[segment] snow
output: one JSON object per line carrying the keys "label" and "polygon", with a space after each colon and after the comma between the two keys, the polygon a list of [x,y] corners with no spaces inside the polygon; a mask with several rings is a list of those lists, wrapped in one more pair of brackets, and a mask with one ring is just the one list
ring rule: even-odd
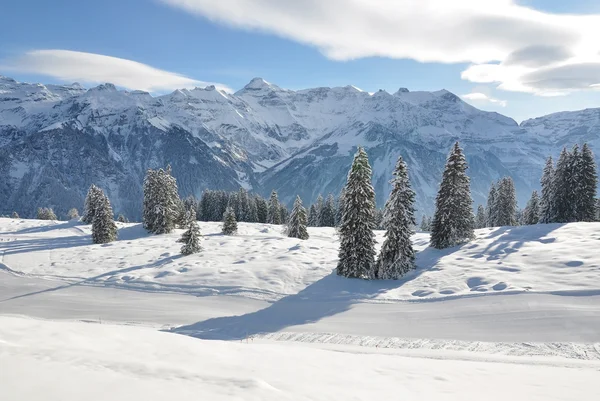
{"label": "snow", "polygon": [[[0,223],[0,364],[11,369],[0,369],[0,399],[55,400],[104,399],[109,385],[112,399],[161,399],[200,395],[209,400],[229,399],[264,400],[389,399],[391,394],[401,399],[446,400],[502,399],[529,400],[592,400],[600,390],[600,263],[594,244],[600,237],[600,222],[509,227],[476,230],[477,239],[460,247],[440,251],[429,248],[427,232],[414,235],[418,269],[399,281],[348,280],[335,275],[338,241],[332,228],[309,228],[310,239],[305,241],[284,237],[281,225],[238,223],[238,236],[221,236],[221,223],[201,223],[203,253],[183,257],[179,255],[181,229],[167,235],[148,235],[139,224],[118,223],[120,240],[106,245],[91,245],[90,226],[73,221],[61,222],[1,218]],[[383,231],[375,232],[380,246]]]}
{"label": "snow", "polygon": [[0,317],[0,360],[11,369],[4,369],[0,378],[2,400],[105,400],[109,391],[111,400],[143,399],[148,400],[181,399],[233,400],[321,400],[344,399],[369,400],[390,399],[433,400],[502,400],[510,399],[537,400],[595,400],[600,388],[600,363],[589,361],[564,366],[567,362],[561,359],[535,360],[517,359],[509,360],[495,359],[492,364],[484,358],[457,359],[455,355],[438,352],[434,355],[424,352],[418,356],[392,350],[347,346],[319,347],[257,341],[237,343],[200,341],[188,337],[158,332],[149,328],[75,322],[54,322],[14,317]]}

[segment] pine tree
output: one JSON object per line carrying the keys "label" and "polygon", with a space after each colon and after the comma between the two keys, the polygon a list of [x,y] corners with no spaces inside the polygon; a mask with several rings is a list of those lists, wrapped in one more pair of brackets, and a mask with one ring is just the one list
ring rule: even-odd
{"label": "pine tree", "polygon": [[261,223],[267,223],[268,217],[268,204],[266,200],[266,199],[257,196],[255,199],[256,203],[257,211],[258,222]]}
{"label": "pine tree", "polygon": [[195,253],[199,253],[202,249],[200,243],[201,233],[200,228],[198,224],[195,219],[189,221],[187,230],[183,233],[181,238],[177,241],[184,244],[181,248],[180,253],[184,255],[190,255]]}
{"label": "pine tree", "polygon": [[597,198],[596,201],[596,209],[595,207],[596,212],[595,216],[596,220],[594,221],[600,221],[600,198]]}
{"label": "pine tree", "polygon": [[270,197],[268,209],[268,223],[273,224],[282,224],[281,217],[281,212],[278,199],[277,192],[273,190]]}
{"label": "pine tree", "polygon": [[595,209],[597,185],[598,180],[594,156],[587,143],[584,143],[581,153],[581,159],[578,167],[577,176],[577,187],[576,191],[578,199],[576,208],[577,212],[577,221],[584,221],[588,222],[595,221]]}
{"label": "pine tree", "polygon": [[345,277],[371,279],[375,277],[375,252],[374,248],[375,240],[373,231],[375,207],[375,195],[371,180],[372,172],[367,155],[363,148],[359,147],[348,175],[343,204],[343,211],[339,231],[340,240],[339,259],[337,267],[337,274]]}
{"label": "pine tree", "polygon": [[556,202],[555,179],[554,167],[552,157],[548,157],[543,172],[541,180],[541,197],[540,202],[539,223],[552,223],[556,221]]}
{"label": "pine tree", "polygon": [[12,215],[11,213],[11,218],[14,219],[19,219],[19,216],[17,212],[15,211],[13,211]]}
{"label": "pine tree", "polygon": [[342,189],[339,196],[337,200],[336,211],[336,222],[335,224],[337,228],[341,223],[344,207],[343,202],[344,204],[344,200],[345,188],[342,188]]}
{"label": "pine tree", "polygon": [[125,223],[129,223],[129,221],[123,214],[119,214],[117,220],[118,222]]}
{"label": "pine tree", "polygon": [[536,190],[534,190],[523,212],[523,225],[534,225],[539,223],[540,217],[540,203],[538,193]]}
{"label": "pine tree", "polygon": [[96,185],[92,184],[89,189],[86,196],[84,207],[84,213],[81,219],[82,222],[86,224],[92,224],[95,214],[95,210],[100,198],[103,191],[99,188]]}
{"label": "pine tree", "polygon": [[279,206],[280,220],[280,224],[287,224],[289,216],[289,213],[287,208],[284,204],[280,204]]}
{"label": "pine tree", "polygon": [[253,223],[258,222],[257,204],[253,198],[249,198],[248,201],[248,209],[246,219],[247,222]]}
{"label": "pine tree", "polygon": [[323,195],[319,194],[315,203],[316,219],[316,225],[317,227],[321,226],[322,215],[324,206],[324,202]]}
{"label": "pine tree", "polygon": [[117,239],[117,228],[113,218],[113,211],[107,196],[100,190],[95,205],[95,210],[92,225],[92,240],[94,244],[103,244],[111,242]]}
{"label": "pine tree", "polygon": [[157,234],[170,233],[175,227],[177,218],[180,213],[180,203],[177,188],[176,180],[171,174],[171,169],[169,165],[166,170],[161,169],[157,170],[148,169],[144,182],[144,199],[143,222],[144,227],[150,232]]}
{"label": "pine tree", "polygon": [[475,220],[475,228],[482,228],[486,227],[486,214],[485,209],[483,205],[479,205],[477,209],[477,212]]}
{"label": "pine tree", "polygon": [[38,208],[37,213],[37,219],[42,220],[57,220],[57,217],[52,208]]}
{"label": "pine tree", "polygon": [[315,203],[310,206],[308,220],[308,226],[312,227],[316,227],[319,225],[318,220],[318,215]]}
{"label": "pine tree", "polygon": [[457,141],[448,157],[445,169],[436,200],[436,209],[432,224],[430,242],[432,247],[442,249],[458,245],[474,238],[473,228],[474,224],[474,218],[472,208],[472,201],[470,189],[470,180],[466,173],[468,166],[464,155]]}
{"label": "pine tree", "polygon": [[575,159],[578,158],[578,149],[576,155],[570,153],[564,148],[563,148],[556,166],[554,177],[554,181],[555,195],[554,199],[555,203],[555,222],[562,223],[572,222],[576,220],[575,186],[573,174],[573,170]]}
{"label": "pine tree", "polygon": [[428,232],[429,230],[428,222],[427,217],[428,216],[423,215],[422,218],[420,226],[420,230],[424,232]]}
{"label": "pine tree", "polygon": [[67,216],[67,218],[70,220],[78,219],[80,217],[77,209],[76,208],[72,208],[68,211]]}
{"label": "pine tree", "polygon": [[335,200],[332,194],[329,194],[324,204],[321,212],[319,225],[322,227],[335,227],[335,217],[336,211]]}
{"label": "pine tree", "polygon": [[414,213],[415,192],[411,189],[407,166],[400,156],[393,174],[395,178],[391,181],[392,190],[384,208],[383,219],[383,225],[386,230],[385,237],[376,265],[376,277],[380,279],[397,279],[415,268],[415,254],[412,244],[411,237],[414,233],[413,228],[416,224]]}
{"label": "pine tree", "polygon": [[307,229],[307,213],[305,209],[302,204],[301,198],[297,196],[292,209],[287,226],[287,233],[288,237],[298,238],[304,240],[308,239],[309,235]]}
{"label": "pine tree", "polygon": [[514,226],[517,224],[516,219],[517,206],[516,193],[513,181],[511,177],[504,177],[498,182],[496,197],[494,206],[497,210],[496,223],[499,226]]}
{"label": "pine tree", "polygon": [[374,229],[378,230],[382,230],[385,229],[384,224],[384,211],[376,208],[374,212]]}
{"label": "pine tree", "polygon": [[486,215],[486,227],[493,227],[497,226],[497,207],[496,203],[497,189],[495,183],[492,182],[489,192],[487,200]]}
{"label": "pine tree", "polygon": [[227,207],[225,212],[223,216],[223,220],[222,233],[226,235],[233,235],[237,233],[237,225],[236,216],[234,211],[232,207]]}

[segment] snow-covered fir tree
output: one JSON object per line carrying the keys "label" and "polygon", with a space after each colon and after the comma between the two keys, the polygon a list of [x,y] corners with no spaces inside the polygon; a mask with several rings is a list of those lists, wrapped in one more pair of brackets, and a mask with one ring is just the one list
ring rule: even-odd
{"label": "snow-covered fir tree", "polygon": [[316,226],[321,226],[322,215],[324,206],[324,200],[323,195],[319,194],[315,202],[316,220]]}
{"label": "snow-covered fir tree", "polygon": [[282,224],[280,205],[278,199],[277,192],[273,189],[269,200],[268,211],[268,223],[273,224]]}
{"label": "snow-covered fir tree", "polygon": [[474,217],[472,209],[472,202],[470,187],[470,180],[466,173],[468,166],[462,150],[457,141],[448,156],[440,187],[436,199],[436,208],[432,224],[430,243],[433,248],[443,249],[464,243],[474,238]]}
{"label": "snow-covered fir tree", "polygon": [[113,211],[108,198],[101,189],[95,204],[95,210],[92,223],[92,240],[94,244],[104,244],[117,240],[117,228],[114,219]]}
{"label": "snow-covered fir tree", "polygon": [[281,223],[279,224],[287,224],[289,216],[289,212],[287,208],[284,204],[280,203],[279,207],[280,219]]}
{"label": "snow-covered fir tree", "polygon": [[305,209],[302,204],[301,198],[297,196],[292,209],[287,226],[286,232],[288,237],[297,238],[304,240],[308,239],[309,235],[307,229],[307,213]]}
{"label": "snow-covered fir tree", "polygon": [[254,198],[253,197],[249,197],[248,202],[248,209],[246,217],[246,221],[252,223],[259,222],[258,217],[257,204]]}
{"label": "snow-covered fir tree", "polygon": [[492,182],[488,195],[487,201],[486,214],[486,227],[493,227],[497,226],[497,210],[496,199],[497,191],[496,184]]}
{"label": "snow-covered fir tree", "polygon": [[384,208],[383,217],[383,226],[386,230],[385,237],[376,265],[376,278],[381,279],[397,279],[415,268],[415,254],[410,236],[414,233],[413,228],[416,224],[414,213],[415,192],[411,189],[407,166],[400,156],[393,174],[395,179],[391,180],[392,190]]}
{"label": "snow-covered fir tree", "polygon": [[335,227],[335,219],[336,209],[335,200],[332,194],[329,194],[324,203],[319,218],[319,226],[324,227]]}
{"label": "snow-covered fir tree", "polygon": [[232,235],[236,234],[238,229],[237,224],[236,216],[233,207],[227,207],[224,213],[223,218],[222,233],[226,235]]}
{"label": "snow-covered fir tree", "polygon": [[496,209],[496,225],[501,226],[515,226],[517,223],[516,219],[517,207],[516,193],[513,181],[511,177],[504,177],[498,182],[497,189],[494,205]]}
{"label": "snow-covered fir tree", "polygon": [[171,174],[171,169],[169,165],[166,170],[160,169],[156,170],[148,169],[144,182],[143,222],[144,228],[155,234],[170,233],[175,227],[180,210],[178,206],[180,204],[176,180]]}
{"label": "snow-covered fir tree", "polygon": [[577,185],[576,191],[577,197],[577,203],[576,207],[577,215],[577,221],[586,221],[588,222],[595,221],[595,213],[597,185],[598,181],[596,164],[593,153],[587,143],[584,143],[581,152],[581,158],[578,166],[578,170],[576,175]]}
{"label": "snow-covered fir tree", "polygon": [[240,188],[238,192],[238,202],[237,207],[236,216],[239,221],[248,221],[249,201],[248,193],[246,189]]}
{"label": "snow-covered fir tree", "polygon": [[374,221],[373,228],[377,230],[381,230],[385,229],[383,224],[384,222],[384,212],[382,209],[378,209],[376,208],[374,212]]}
{"label": "snow-covered fir tree", "polygon": [[57,217],[52,208],[38,208],[37,213],[37,219],[42,220],[57,220]]}
{"label": "snow-covered fir tree", "polygon": [[[343,206],[345,190],[343,187],[342,189],[339,196],[337,200],[336,209],[336,217],[335,226],[337,227],[340,225],[342,218],[344,208]],[[310,221],[309,224],[310,226]]]}
{"label": "snow-covered fir tree", "polygon": [[256,203],[257,211],[258,222],[262,223],[266,223],[268,219],[268,205],[267,200],[261,197],[256,197],[255,199]]}
{"label": "snow-covered fir tree", "polygon": [[99,199],[103,193],[103,191],[95,185],[93,183],[88,190],[85,200],[84,207],[84,211],[81,221],[86,224],[91,224],[95,215],[95,210],[96,206],[99,202]]}
{"label": "snow-covered fir tree", "polygon": [[129,221],[123,214],[119,214],[117,220],[118,222],[125,223],[129,223]]}
{"label": "snow-covered fir tree", "polygon": [[423,215],[421,221],[420,226],[420,230],[424,232],[428,232],[429,230],[428,220],[427,216]]}
{"label": "snow-covered fir tree", "polygon": [[202,237],[199,225],[195,219],[189,221],[186,231],[182,235],[178,242],[183,243],[183,245],[180,250],[180,253],[184,255],[189,255],[201,252],[202,248],[200,242],[201,237]]}
{"label": "snow-covered fir tree", "polygon": [[345,277],[354,278],[373,279],[375,275],[375,238],[373,233],[375,206],[375,193],[371,182],[372,170],[369,164],[367,155],[363,148],[359,147],[348,175],[345,191],[342,216],[339,229],[340,242],[339,259],[337,266],[337,274]]}
{"label": "snow-covered fir tree", "polygon": [[540,201],[539,222],[544,224],[555,222],[556,220],[556,204],[555,199],[556,195],[555,186],[555,177],[554,166],[552,157],[548,157],[543,172],[541,180],[541,196]]}
{"label": "snow-covered fir tree", "polygon": [[13,211],[12,215],[11,213],[11,218],[14,219],[19,219],[19,216],[17,212],[15,211]]}
{"label": "snow-covered fir tree", "polygon": [[315,204],[312,204],[309,209],[308,220],[308,226],[313,227],[317,227],[319,224],[318,219],[318,215],[317,211],[316,206]]}
{"label": "snow-covered fir tree", "polygon": [[600,221],[600,198],[597,198],[596,201],[596,221]]}
{"label": "snow-covered fir tree", "polygon": [[523,225],[534,225],[539,223],[540,217],[540,202],[538,192],[534,190],[523,212]]}
{"label": "snow-covered fir tree", "polygon": [[79,219],[79,213],[77,209],[76,208],[72,208],[68,211],[67,216],[67,218],[70,220]]}
{"label": "snow-covered fir tree", "polygon": [[475,219],[475,228],[478,228],[477,229],[486,227],[486,214],[485,209],[483,205],[478,205],[477,212]]}

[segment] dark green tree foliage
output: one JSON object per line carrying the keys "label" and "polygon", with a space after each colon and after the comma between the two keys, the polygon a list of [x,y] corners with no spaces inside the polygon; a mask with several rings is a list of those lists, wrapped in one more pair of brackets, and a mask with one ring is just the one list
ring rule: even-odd
{"label": "dark green tree foliage", "polygon": [[287,224],[289,216],[289,212],[286,206],[285,205],[280,203],[279,208],[280,220],[280,224]]}
{"label": "dark green tree foliage", "polygon": [[273,224],[282,224],[280,205],[278,200],[277,191],[273,190],[270,197],[269,201],[268,210],[268,223]]}
{"label": "dark green tree foliage", "polygon": [[227,207],[225,213],[224,211],[223,220],[222,233],[226,235],[232,235],[236,234],[238,229],[237,225],[236,216],[233,207]]}
{"label": "dark green tree foliage", "polygon": [[555,200],[556,196],[555,183],[555,172],[552,157],[548,157],[543,172],[541,180],[541,196],[540,200],[539,223],[553,223],[556,219],[556,204]]}
{"label": "dark green tree foliage", "polygon": [[415,194],[410,185],[407,167],[401,156],[397,163],[394,173],[394,178],[391,182],[392,190],[384,208],[383,217],[383,225],[386,230],[385,237],[376,265],[376,278],[381,279],[397,279],[415,268],[415,254],[410,236],[414,235],[413,227],[417,224],[414,215],[414,206]]}
{"label": "dark green tree foliage", "polygon": [[374,232],[375,194],[371,181],[372,171],[367,155],[363,148],[359,147],[348,175],[345,191],[342,217],[339,229],[340,242],[339,257],[337,268],[337,274],[345,277],[371,279],[375,277],[375,252],[374,248],[375,242]]}
{"label": "dark green tree foliage", "polygon": [[246,221],[252,223],[259,222],[257,204],[255,198],[251,197],[249,197],[248,204],[248,211],[246,217]]}
{"label": "dark green tree foliage", "polygon": [[315,219],[315,226],[319,227],[320,226],[321,226],[322,215],[324,206],[324,200],[323,195],[319,194],[314,205],[315,205],[316,218]]}
{"label": "dark green tree foliage", "polygon": [[494,204],[496,218],[495,222],[497,226],[515,226],[517,223],[516,219],[517,207],[516,193],[513,181],[511,177],[504,177],[499,182],[497,186],[497,191]]}
{"label": "dark green tree foliage", "polygon": [[184,255],[189,255],[201,252],[202,248],[200,242],[201,237],[202,237],[199,225],[195,219],[189,221],[186,231],[182,235],[178,242],[183,243],[183,245],[180,250],[180,253]]}
{"label": "dark green tree foliage", "polygon": [[554,196],[555,208],[555,218],[552,222],[564,223],[576,221],[576,212],[575,208],[576,202],[575,195],[576,185],[574,177],[574,167],[579,156],[578,148],[576,154],[571,154],[564,148],[563,148],[556,166],[554,178],[555,198]]}
{"label": "dark green tree foliage", "polygon": [[308,220],[308,226],[313,227],[317,227],[319,224],[318,219],[318,215],[315,203],[310,206]]}
{"label": "dark green tree foliage", "polygon": [[382,230],[385,229],[384,226],[384,211],[381,209],[375,209],[374,214],[374,229],[378,230]]}
{"label": "dark green tree foliage", "polygon": [[11,218],[14,219],[19,219],[19,216],[17,212],[15,211],[11,214]]}
{"label": "dark green tree foliage", "polygon": [[103,191],[99,188],[96,185],[92,184],[89,189],[87,193],[84,205],[84,213],[81,219],[82,222],[86,224],[92,224],[95,213],[95,206],[100,203],[98,201],[100,196]]}
{"label": "dark green tree foliage", "polygon": [[118,222],[125,223],[129,223],[129,221],[123,214],[119,214],[117,220]]}
{"label": "dark green tree foliage", "polygon": [[301,198],[297,196],[292,209],[287,226],[287,233],[288,237],[297,238],[304,240],[308,239],[309,235],[307,229],[307,213],[305,209],[302,204]]}
{"label": "dark green tree foliage", "polygon": [[104,244],[117,240],[117,228],[114,219],[113,211],[107,196],[100,189],[100,193],[95,201],[95,205],[94,206],[95,212],[92,223],[92,240],[94,244]]}
{"label": "dark green tree foliage", "polygon": [[479,229],[482,228],[486,227],[486,214],[485,209],[483,205],[478,205],[477,212],[475,219],[475,228]]}
{"label": "dark green tree foliage", "polygon": [[540,202],[538,192],[534,190],[523,212],[523,225],[534,225],[539,223],[540,217]]}
{"label": "dark green tree foliage", "polygon": [[597,179],[598,181],[596,166],[594,156],[586,142],[582,148],[580,161],[577,176],[577,190],[576,190],[578,201],[576,206],[577,214],[577,221],[586,221],[588,222],[595,221],[595,209],[597,186]]}
{"label": "dark green tree foliage", "polygon": [[336,209],[335,200],[332,194],[329,194],[325,201],[319,217],[320,222],[318,223],[322,227],[335,227],[335,219]]}
{"label": "dark green tree foliage", "polygon": [[143,221],[143,226],[150,232],[157,234],[169,233],[175,228],[178,217],[181,215],[181,209],[176,180],[171,174],[171,169],[169,165],[166,170],[160,169],[156,170],[148,169],[144,182]]}
{"label": "dark green tree foliage", "polygon": [[[339,196],[337,200],[336,211],[336,221],[335,223],[336,227],[340,225],[342,218],[344,208],[343,204],[344,200],[344,196],[345,190],[343,187],[342,189]],[[309,219],[309,226],[310,224],[310,217]]]}
{"label": "dark green tree foliage", "polygon": [[255,200],[257,208],[257,212],[258,222],[262,223],[266,223],[268,218],[268,205],[267,200],[261,197],[256,197]]}
{"label": "dark green tree foliage", "polygon": [[497,214],[496,199],[497,191],[496,184],[492,182],[489,192],[487,200],[486,215],[486,227],[493,227],[497,226]]}
{"label": "dark green tree foliage", "polygon": [[473,228],[474,224],[474,218],[472,208],[472,201],[470,189],[470,180],[466,173],[468,167],[463,153],[457,141],[447,159],[446,165],[436,200],[436,208],[433,220],[430,242],[432,247],[442,249],[462,244],[474,238]]}

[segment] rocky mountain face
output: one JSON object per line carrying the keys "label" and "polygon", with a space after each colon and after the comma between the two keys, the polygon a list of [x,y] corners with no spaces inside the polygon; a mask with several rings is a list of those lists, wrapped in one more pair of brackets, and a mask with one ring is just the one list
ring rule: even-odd
{"label": "rocky mountain face", "polygon": [[0,76],[0,213],[5,214],[15,211],[30,217],[39,206],[53,207],[61,216],[71,207],[81,208],[88,187],[93,182],[107,191],[115,211],[136,220],[141,215],[142,185],[145,170],[171,164],[181,195],[200,195],[205,188],[235,190],[241,186],[264,195],[276,188],[282,201],[290,204],[298,193],[306,203],[314,201],[318,194],[340,193],[356,147],[361,144],[368,150],[379,207],[383,206],[390,189],[389,181],[398,156],[402,155],[408,164],[417,199],[418,214],[431,214],[446,155],[455,140],[461,141],[467,155],[475,203],[484,203],[491,181],[506,175],[514,177],[520,206],[524,205],[532,190],[537,188],[546,155],[557,155],[562,147],[585,141],[600,149],[600,109],[561,113],[526,121],[520,125],[505,116],[476,109],[448,91],[412,92],[402,88],[393,94],[382,91],[370,94],[354,87],[318,88],[296,91],[284,90],[257,77],[233,95],[212,87],[177,90],[170,94],[155,97],[146,92],[117,90],[112,84],[104,84],[87,90],[76,84],[60,86],[22,83]]}

